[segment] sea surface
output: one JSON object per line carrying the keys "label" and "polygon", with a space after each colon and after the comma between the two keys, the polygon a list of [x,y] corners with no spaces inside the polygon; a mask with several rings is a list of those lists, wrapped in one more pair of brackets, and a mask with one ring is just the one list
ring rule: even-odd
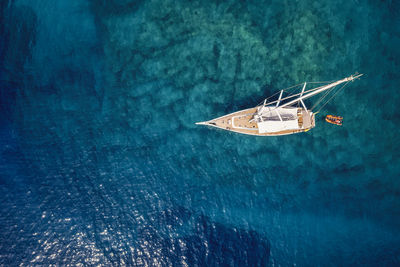
{"label": "sea surface", "polygon": [[[180,1],[176,0],[1,0],[0,5],[0,266],[266,266],[400,266],[400,1],[356,0]],[[198,126],[194,123],[253,106],[278,90],[306,81],[328,81],[341,79],[357,72],[364,73],[363,77],[347,86],[317,116],[317,127],[306,133],[279,137],[253,137]],[[344,125],[340,127],[323,122],[327,113],[344,116]]]}

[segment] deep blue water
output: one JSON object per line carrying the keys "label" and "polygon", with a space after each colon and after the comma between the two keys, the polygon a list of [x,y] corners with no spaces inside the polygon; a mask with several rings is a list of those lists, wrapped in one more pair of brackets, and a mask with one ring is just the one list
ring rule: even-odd
{"label": "deep blue water", "polygon": [[[0,4],[0,265],[46,265],[227,266],[400,266],[400,261],[400,109],[400,2],[371,0],[305,1],[228,1],[34,0],[3,0]],[[307,133],[281,137],[256,138],[196,126],[193,122],[205,120],[254,105],[278,90],[305,81],[321,81],[341,79],[357,71],[365,74],[362,79],[351,84],[322,111],[315,128]],[[326,113],[341,114],[346,119],[343,128],[322,122]]]}

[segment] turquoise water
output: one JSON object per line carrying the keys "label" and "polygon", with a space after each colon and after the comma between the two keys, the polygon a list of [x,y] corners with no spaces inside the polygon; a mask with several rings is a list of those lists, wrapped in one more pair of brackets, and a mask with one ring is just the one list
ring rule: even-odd
{"label": "turquoise water", "polygon": [[[400,161],[399,121],[400,7],[396,1],[203,1],[109,1],[18,0],[0,2],[0,120],[0,265],[71,265],[198,266],[395,266],[400,264]],[[365,73],[361,80],[352,83],[324,108],[317,120],[317,127],[306,133],[281,137],[261,138],[236,134],[194,125],[194,123],[253,106],[280,89],[306,81],[324,81],[344,78],[356,72]],[[325,123],[323,119],[327,113],[344,116],[344,126],[338,127]]]}

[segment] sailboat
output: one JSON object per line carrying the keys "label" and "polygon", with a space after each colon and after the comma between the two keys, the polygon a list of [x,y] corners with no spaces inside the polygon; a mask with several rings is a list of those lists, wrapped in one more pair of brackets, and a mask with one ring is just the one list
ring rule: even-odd
{"label": "sailboat", "polygon": [[[290,92],[288,96],[283,97],[284,92],[288,89],[278,91],[275,95],[279,94],[278,100],[268,101],[272,96],[266,99],[257,106],[228,114],[208,121],[198,122],[195,124],[209,126],[237,133],[259,136],[276,136],[294,134],[308,131],[315,127],[315,115],[320,111],[314,112],[314,107],[320,105],[330,94],[330,97],[321,108],[328,102],[341,90],[350,82],[361,77],[364,74],[354,74],[346,78],[313,88],[306,90],[307,82],[288,88],[289,89],[297,88],[302,91],[296,93]],[[306,106],[304,100],[312,97],[322,93],[322,95],[313,107],[309,109]],[[336,89],[341,85],[342,85],[337,91]]]}

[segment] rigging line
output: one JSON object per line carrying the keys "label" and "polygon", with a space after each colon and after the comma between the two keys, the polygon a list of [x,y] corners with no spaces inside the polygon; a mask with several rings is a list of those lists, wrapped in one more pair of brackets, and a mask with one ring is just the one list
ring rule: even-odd
{"label": "rigging line", "polygon": [[317,113],[321,111],[319,110],[323,110],[321,109],[334,97],[343,89],[345,88],[345,86],[351,81],[346,82],[335,94],[334,94],[329,98],[327,102],[325,102],[323,106],[317,111]]}
{"label": "rigging line", "polygon": [[[294,88],[303,84],[301,82],[300,84],[294,85],[290,87],[288,87],[284,89],[278,90],[277,92],[270,96],[266,98],[266,101],[267,100],[280,93],[281,90],[290,94],[290,93],[286,91],[286,90]],[[260,102],[257,106],[258,106],[262,103],[263,103],[265,99],[264,98],[264,100]]]}
{"label": "rigging line", "polygon": [[283,91],[289,95],[289,96],[293,94],[294,92],[295,91],[299,89],[304,83],[294,86],[291,87],[286,89],[283,89]]}
{"label": "rigging line", "polygon": [[[274,94],[270,96],[267,98],[265,99],[267,100],[278,94],[282,90],[287,93],[288,93],[290,97],[296,96],[301,94],[297,94],[292,96],[291,94],[293,90],[292,91],[288,91],[286,90],[292,89],[299,86],[304,84],[305,83],[300,83],[295,85],[294,85],[280,90]],[[322,81],[320,82],[307,82],[308,84],[325,83],[331,83],[335,81]],[[319,89],[319,88],[323,86],[319,86],[319,87],[309,90],[309,92]],[[265,98],[264,100],[260,102],[257,106],[261,105],[264,102]]]}
{"label": "rigging line", "polygon": [[269,101],[267,100],[278,94],[279,93],[281,92],[279,91],[277,92],[263,100],[258,104],[256,105],[258,106],[262,104],[262,102],[263,104],[265,100]]}
{"label": "rigging line", "polygon": [[[282,91],[286,93],[290,96],[293,92],[295,88],[296,87],[297,87],[303,84],[304,83],[300,83],[300,84],[293,85],[293,86],[278,90],[275,94],[272,95],[265,99],[268,100],[274,96],[280,93],[280,91]],[[260,104],[264,102],[264,99],[261,103]],[[291,90],[289,92],[289,89],[293,89]]]}
{"label": "rigging line", "polygon": [[304,83],[298,83],[300,84],[293,85],[293,86],[282,89],[280,90],[285,90],[283,91],[291,89],[298,86],[302,85]]}
{"label": "rigging line", "polygon": [[[294,89],[294,88],[304,84],[305,83],[300,83],[284,89],[279,90],[279,91],[260,102],[257,106],[260,106],[266,99],[268,104],[272,104],[277,102],[277,100],[273,101],[269,103],[268,100],[279,93],[282,90],[287,93],[289,94],[289,96],[281,99],[281,101],[284,100],[300,95],[302,93],[296,93],[298,94],[291,95],[292,92],[287,92],[286,90],[290,89]],[[318,87],[308,90],[303,93],[306,93],[311,92],[319,89],[324,86],[318,86]],[[313,83],[311,84],[320,83],[330,83],[334,81],[324,81],[322,82],[306,82],[309,83]]]}
{"label": "rigging line", "polygon": [[306,82],[311,84],[312,83],[332,83],[336,81],[337,80],[333,80],[331,81],[325,81],[311,82]]}
{"label": "rigging line", "polygon": [[332,87],[332,88],[325,92],[323,96],[320,98],[318,100],[312,107],[311,110],[312,110],[316,107],[335,89],[335,87]]}
{"label": "rigging line", "polygon": [[[282,101],[298,96],[302,94],[300,93],[296,93],[298,94],[291,95],[287,97],[281,99],[281,101]],[[324,86],[319,86],[321,87],[317,87],[306,91],[303,93],[309,93],[319,89],[323,87]],[[270,102],[266,103],[268,104],[273,104],[277,102],[277,100]],[[268,100],[270,98],[269,96]]]}
{"label": "rigging line", "polygon": [[[266,99],[268,99],[277,94],[282,90],[285,92],[289,93],[289,94],[293,92],[287,90],[292,89],[296,87],[300,86],[304,84],[304,83],[305,82],[301,83],[282,89],[281,88],[278,92],[271,96]],[[307,82],[307,84],[325,83],[331,83],[335,81],[336,80],[331,80],[333,81],[325,81],[311,82]],[[316,87],[315,89],[317,89]]]}
{"label": "rigging line", "polygon": [[289,87],[285,89],[282,90],[288,93],[288,94],[292,94],[293,92],[293,91],[297,90],[297,87],[301,88],[301,86],[305,83],[301,83],[294,86],[290,87]]}
{"label": "rigging line", "polygon": [[[336,87],[332,88],[325,93],[323,97],[322,97],[313,105],[312,110],[318,106],[318,105],[322,103],[325,98],[332,92],[333,92],[333,89],[334,91]],[[319,109],[318,112],[335,96],[337,92],[341,90],[342,89],[344,85],[341,85],[343,86],[339,88],[335,94],[334,94],[324,103],[322,105]]]}
{"label": "rigging line", "polygon": [[[307,82],[307,84],[323,83],[331,83],[336,81],[337,80],[333,80],[331,81],[321,81],[311,82]],[[298,84],[282,89],[281,89],[278,91],[283,90],[288,90],[293,88],[304,84],[304,82]]]}
{"label": "rigging line", "polygon": [[[338,87],[337,86],[335,87],[334,87],[330,89],[325,93],[323,97],[322,97],[312,106],[311,110],[312,110],[320,104],[334,89]],[[325,103],[324,104],[318,111],[319,112],[322,108],[324,106],[341,90],[348,84],[348,82],[344,84],[343,84],[341,88],[339,88],[337,92]]]}

